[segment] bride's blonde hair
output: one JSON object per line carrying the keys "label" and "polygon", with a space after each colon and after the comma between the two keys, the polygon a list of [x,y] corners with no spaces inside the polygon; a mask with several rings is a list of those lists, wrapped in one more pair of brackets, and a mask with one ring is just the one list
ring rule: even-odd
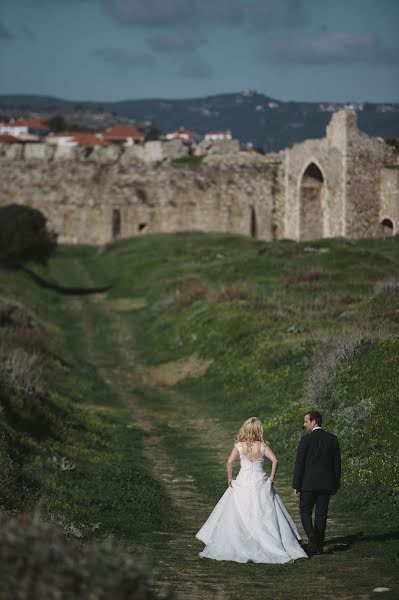
{"label": "bride's blonde hair", "polygon": [[238,442],[246,442],[248,447],[250,448],[254,442],[258,441],[263,442],[263,427],[261,421],[256,417],[251,417],[244,422],[236,436],[235,441]]}

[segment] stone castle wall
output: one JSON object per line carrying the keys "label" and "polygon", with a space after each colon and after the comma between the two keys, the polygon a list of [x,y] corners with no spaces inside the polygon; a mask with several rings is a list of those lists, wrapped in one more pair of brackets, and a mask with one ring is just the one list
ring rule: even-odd
{"label": "stone castle wall", "polygon": [[346,224],[345,235],[352,238],[378,237],[380,233],[381,181],[383,166],[394,162],[396,155],[395,150],[386,144],[382,139],[370,137],[359,131],[356,125],[356,116],[354,112],[347,115],[348,120],[345,162],[346,170],[346,209],[345,220]]}
{"label": "stone castle wall", "polygon": [[[379,236],[399,232],[399,174],[396,151],[378,138],[371,138],[358,130],[355,112],[343,111],[333,115],[325,138],[306,141],[278,154],[263,156],[252,153],[240,153],[234,145],[225,146],[216,154],[210,154],[197,164],[174,161],[187,155],[188,149],[179,142],[149,142],[145,145],[132,147],[110,146],[95,148],[59,148],[46,144],[0,144],[0,205],[15,202],[32,206],[43,211],[62,242],[102,244],[118,237],[127,237],[154,232],[211,231],[238,233],[268,240],[284,238],[303,240],[341,236],[357,238]],[[381,228],[382,221],[388,223],[389,227]]]}
{"label": "stone castle wall", "polygon": [[[380,175],[380,183],[381,187],[380,192],[380,196],[381,200],[379,210],[380,208],[379,220],[381,224],[386,221],[392,221],[392,233],[396,236],[399,232],[399,165],[391,165],[382,169]],[[381,232],[383,235],[384,231]]]}
{"label": "stone castle wall", "polygon": [[334,114],[327,128],[326,138],[305,141],[285,151],[284,174],[284,230],[287,237],[298,240],[312,239],[326,237],[347,236],[353,238],[381,236],[380,216],[383,190],[389,202],[388,214],[395,213],[399,208],[399,190],[386,175],[382,184],[384,168],[395,163],[397,156],[396,151],[379,138],[372,138],[358,130],[356,113],[352,111],[342,111]]}
{"label": "stone castle wall", "polygon": [[112,147],[93,152],[87,157],[47,160],[37,157],[13,158],[3,157],[0,161],[0,205],[15,202],[41,209],[48,219],[49,226],[58,232],[60,242],[99,244],[106,243],[114,237],[126,237],[153,232],[208,231],[233,232],[269,240],[281,234],[281,190],[282,164],[278,156],[263,157],[255,154],[207,157],[197,166],[181,163],[145,163],[137,158],[130,148],[113,154]]}

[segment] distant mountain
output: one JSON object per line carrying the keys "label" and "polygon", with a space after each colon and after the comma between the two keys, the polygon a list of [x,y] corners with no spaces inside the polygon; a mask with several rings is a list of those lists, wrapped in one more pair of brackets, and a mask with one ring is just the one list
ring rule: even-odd
{"label": "distant mountain", "polygon": [[[52,97],[28,95],[0,95],[0,115],[13,116],[27,115],[31,112],[47,115],[61,114],[67,122],[82,123],[100,129],[120,120],[134,121],[140,126],[153,126],[165,133],[183,126],[203,134],[211,130],[231,129],[233,136],[243,143],[251,142],[255,147],[259,147],[266,151],[276,151],[308,138],[319,138],[325,136],[325,130],[333,111],[348,106],[340,103],[283,102],[253,91],[246,91],[238,93],[223,94],[200,98],[176,100],[157,99],[130,100],[115,102],[91,102],[69,101]],[[352,105],[359,113],[358,121],[360,129],[370,135],[388,138],[399,138],[399,104],[385,103],[365,103]]]}

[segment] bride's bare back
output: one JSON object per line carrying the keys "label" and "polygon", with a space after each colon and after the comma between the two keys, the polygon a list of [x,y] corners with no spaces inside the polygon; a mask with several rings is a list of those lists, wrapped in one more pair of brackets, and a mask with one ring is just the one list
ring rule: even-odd
{"label": "bride's bare back", "polygon": [[257,441],[252,443],[253,444],[249,444],[246,441],[240,442],[242,453],[246,459],[250,460],[251,462],[255,462],[261,458],[263,458],[265,454],[264,450],[265,446],[264,442]]}

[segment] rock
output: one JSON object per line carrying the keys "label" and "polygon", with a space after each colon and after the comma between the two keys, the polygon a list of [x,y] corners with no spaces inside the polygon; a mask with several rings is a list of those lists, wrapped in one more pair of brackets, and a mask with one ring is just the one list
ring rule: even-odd
{"label": "rock", "polygon": [[373,592],[381,593],[385,592],[389,592],[390,590],[390,588],[386,587],[378,587],[374,589]]}

